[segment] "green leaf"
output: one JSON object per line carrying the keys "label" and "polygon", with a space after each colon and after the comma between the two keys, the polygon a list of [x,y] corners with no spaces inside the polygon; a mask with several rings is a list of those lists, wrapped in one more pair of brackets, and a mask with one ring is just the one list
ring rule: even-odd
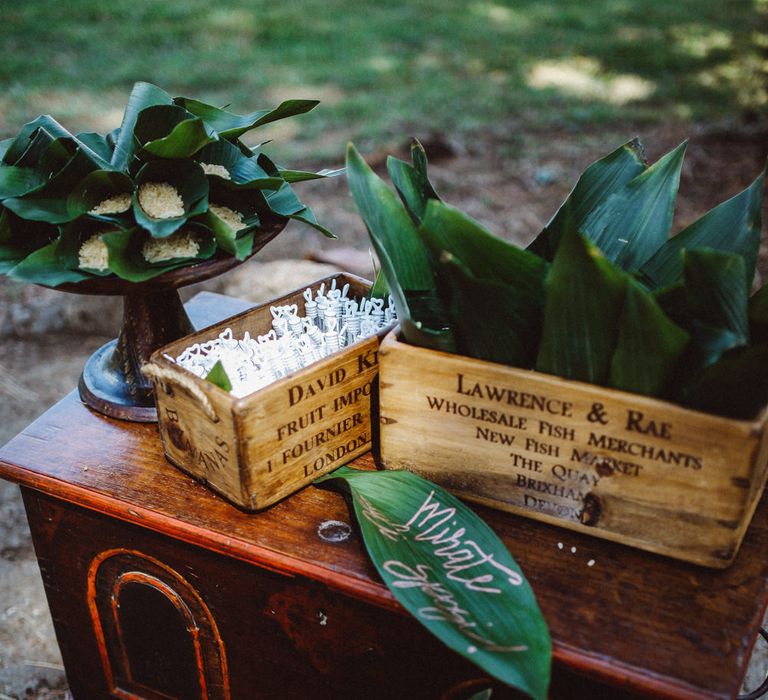
{"label": "green leaf", "polygon": [[76,146],[72,140],[66,137],[55,137],[45,129],[41,128],[36,131],[27,148],[15,163],[16,167],[34,168],[38,173],[42,181],[46,182],[65,167],[75,154]]}
{"label": "green leaf", "polygon": [[641,271],[644,281],[656,288],[672,284],[683,275],[683,250],[705,247],[739,254],[744,258],[747,289],[752,286],[762,230],[762,206],[765,175],[764,170],[748,188],[716,207],[668,241],[642,266]]}
{"label": "green leaf", "polygon": [[281,168],[279,171],[280,177],[286,182],[292,183],[317,179],[335,177],[345,172],[345,168],[333,169],[326,169],[316,172],[290,170]]}
{"label": "green leaf", "polygon": [[94,132],[83,132],[76,135],[76,140],[86,146],[100,157],[105,164],[109,164],[113,153],[113,147],[105,136]]}
{"label": "green leaf", "polygon": [[20,219],[10,211],[0,206],[0,274],[6,274],[33,251],[50,243],[57,237],[58,233],[56,227],[40,222],[31,222]]}
{"label": "green leaf", "polygon": [[207,375],[206,374],[205,380],[212,383],[227,392],[232,391],[232,385],[224,367],[220,360],[217,361]]}
{"label": "green leaf", "polygon": [[639,269],[668,239],[686,146],[684,142],[633,179],[620,190],[599,204],[585,219],[580,228],[604,254],[609,259],[626,271]]}
{"label": "green leaf", "polygon": [[718,362],[705,369],[687,389],[681,400],[686,405],[694,409],[738,419],[746,420],[755,419],[768,402],[768,345],[761,344],[733,349],[723,355]]}
{"label": "green leaf", "polygon": [[412,147],[412,155],[414,166],[403,161],[390,156],[387,160],[387,169],[394,185],[400,197],[414,221],[419,224],[424,217],[429,200],[440,200],[427,176],[427,160],[423,147],[415,138]]}
{"label": "green leaf", "polygon": [[384,275],[384,270],[379,270],[376,274],[376,279],[374,279],[368,294],[368,299],[386,299],[389,294],[389,288],[387,285],[387,279]]}
{"label": "green leaf", "polygon": [[222,219],[210,210],[194,220],[200,224],[211,230],[219,248],[241,260],[245,260],[252,251],[253,241],[253,235],[248,235],[250,229],[258,226],[259,220],[257,216],[244,220],[246,226],[242,229],[235,231]]}
{"label": "green leaf", "polygon": [[764,343],[768,342],[768,285],[765,285],[750,298],[748,306],[748,313],[750,328],[750,337],[753,343]]}
{"label": "green leaf", "polygon": [[316,230],[328,238],[332,239],[336,239],[337,237],[334,233],[325,227],[319,224],[313,212],[309,207],[305,207],[304,209],[294,214],[289,214],[288,218],[298,221]]}
{"label": "green leaf", "polygon": [[[410,291],[424,291],[434,289],[433,273],[427,250],[417,234],[414,225],[401,204],[385,184],[368,166],[351,143],[347,150],[347,170],[350,189],[358,209],[370,233],[387,252],[389,259],[394,265],[398,286]],[[388,283],[391,289],[396,285],[387,273]]]}
{"label": "green leaf", "polygon": [[3,205],[24,219],[55,224],[68,222],[74,218],[67,206],[67,199],[73,187],[97,167],[90,155],[86,152],[71,139],[56,139],[49,146],[43,155],[37,169],[43,183],[22,195],[3,200]]}
{"label": "green leaf", "polygon": [[244,156],[238,148],[228,141],[220,140],[204,147],[197,153],[195,158],[198,162],[214,165],[221,165],[228,171],[230,180],[228,181],[216,175],[208,175],[208,177],[220,180],[224,185],[233,189],[260,189],[277,190],[283,185],[284,180],[274,172],[268,173],[257,162],[256,158]]}
{"label": "green leaf", "polygon": [[[171,235],[187,222],[190,218],[203,213],[208,210],[208,181],[201,167],[196,162],[187,160],[157,160],[145,164],[136,176],[137,188],[133,198],[133,211],[137,223],[154,237],[163,238]],[[146,213],[141,206],[140,201],[141,186],[148,183],[164,183],[173,186],[180,196],[183,202],[184,213],[180,216],[164,218],[155,218]]]}
{"label": "green leaf", "polygon": [[382,270],[397,310],[398,323],[407,342],[413,345],[449,352],[456,352],[455,341],[448,314],[436,290],[404,290],[397,282],[394,264],[389,258],[387,250],[382,247],[374,236],[369,232],[371,242],[382,266]]}
{"label": "green leaf", "polygon": [[454,349],[453,337],[447,322],[447,314],[439,299],[428,252],[407,212],[397,198],[368,166],[350,143],[347,150],[347,170],[349,186],[354,200],[367,227],[372,244],[378,256],[397,309],[399,323],[407,341],[416,345],[449,351]]}
{"label": "green leaf", "polygon": [[357,521],[368,553],[383,580],[398,602],[443,643],[499,680],[523,691],[537,700],[545,700],[549,686],[551,659],[551,642],[548,630],[533,593],[522,572],[503,544],[485,522],[460,501],[437,486],[407,471],[367,472],[343,467],[315,482],[347,490],[351,495]]}
{"label": "green leaf", "polygon": [[61,138],[71,137],[70,133],[54,119],[48,115],[42,115],[24,125],[18,134],[8,146],[3,157],[3,162],[7,164],[16,164],[28,150],[41,131],[45,132],[48,142]]}
{"label": "green leaf", "polygon": [[456,330],[457,352],[481,359],[526,367],[532,366],[540,337],[544,298],[544,281],[549,264],[535,254],[518,248],[495,236],[457,209],[433,199],[428,202],[419,232],[441,264],[441,280],[447,288],[451,314]]}
{"label": "green leaf", "polygon": [[729,331],[743,343],[747,342],[749,337],[748,316],[748,293],[744,285],[744,259],[738,254],[722,252],[710,249],[684,250],[684,282],[687,306],[691,315],[702,323],[717,329],[724,329]]}
{"label": "green leaf", "polygon": [[556,254],[545,283],[545,305],[542,337],[536,367],[540,371],[568,378],[604,385],[608,383],[612,357],[618,338],[619,320],[623,306],[628,277],[605,258],[595,245],[575,230],[566,225]]}
{"label": "green leaf", "polygon": [[101,148],[93,148],[91,135],[86,134],[84,139],[73,135],[54,119],[46,114],[24,126],[14,142],[10,146],[5,155],[5,162],[22,165],[21,161],[26,160],[25,165],[33,165],[28,161],[32,161],[30,148],[37,141],[41,145],[38,137],[42,137],[42,141],[46,145],[56,141],[71,144],[71,150],[79,149],[82,153],[94,166],[90,169],[103,168],[109,169],[109,160],[104,158],[101,153]]}
{"label": "green leaf", "polygon": [[33,168],[8,165],[0,165],[0,200],[12,197],[17,197],[40,187],[43,183],[41,176]]}
{"label": "green leaf", "polygon": [[137,145],[134,135],[134,129],[140,112],[148,107],[159,105],[166,105],[173,104],[173,98],[163,90],[153,84],[145,82],[136,82],[134,86],[128,100],[116,141],[110,165],[115,169],[127,172],[133,162]]}
{"label": "green leaf", "polygon": [[169,159],[190,157],[206,145],[217,141],[218,137],[213,129],[206,125],[202,119],[193,116],[182,108],[175,105],[155,105],[146,108],[139,113],[134,129],[134,136],[142,146],[142,150],[156,157]]}
{"label": "green leaf", "polygon": [[[92,209],[106,200],[121,194],[133,195],[133,185],[131,178],[122,172],[110,170],[97,170],[88,174],[74,186],[66,201],[66,206],[69,213],[73,218],[90,213]],[[99,215],[100,218],[112,221],[120,217],[119,213],[114,215]]]}
{"label": "green leaf", "polygon": [[437,200],[430,200],[427,204],[424,217],[419,233],[436,256],[445,250],[461,261],[475,277],[518,286],[521,291],[531,288],[539,295],[542,291],[542,281],[550,265],[530,251],[523,250],[493,234],[458,209]]}
{"label": "green leaf", "polygon": [[69,270],[86,272],[91,276],[107,276],[112,274],[110,269],[93,269],[80,266],[80,251],[83,243],[96,234],[102,235],[108,232],[123,228],[111,222],[107,222],[86,217],[82,217],[73,221],[61,229],[59,252],[59,259],[62,266]]}
{"label": "green leaf", "polygon": [[167,271],[187,266],[191,263],[210,258],[217,249],[212,234],[189,223],[190,230],[199,232],[200,249],[195,257],[186,257],[174,258],[154,263],[149,263],[142,254],[143,245],[148,240],[148,234],[137,227],[127,230],[107,233],[101,236],[109,251],[109,266],[112,271],[121,278],[134,282],[141,282],[155,277]]}
{"label": "green leaf", "polygon": [[34,251],[12,269],[8,274],[12,279],[54,287],[66,282],[78,282],[91,276],[87,273],[77,269],[71,269],[63,259],[63,253],[61,249],[61,239],[57,239],[51,243]]}
{"label": "green leaf", "polygon": [[543,311],[543,274],[537,285],[525,287],[498,282],[492,279],[478,279],[456,258],[445,250],[440,259],[445,281],[450,291],[450,314],[453,321],[457,352],[478,359],[526,368],[532,367],[535,362],[541,331]]}
{"label": "green leaf", "polygon": [[381,298],[383,299],[387,297],[389,293],[389,289],[384,275],[383,270],[379,270],[375,277],[374,282],[369,292],[369,298]]}
{"label": "green leaf", "polygon": [[6,139],[0,140],[0,163],[5,163],[5,156],[7,152],[10,148],[14,140],[13,138],[8,138]]}
{"label": "green leaf", "polygon": [[634,139],[589,166],[582,174],[566,200],[536,239],[528,246],[528,250],[550,261],[553,259],[561,238],[567,212],[576,228],[581,230],[589,214],[612,194],[621,190],[624,186],[645,169],[645,159],[639,140]]}
{"label": "green leaf", "polygon": [[611,387],[650,396],[661,396],[668,387],[676,367],[690,340],[690,335],[666,316],[652,295],[631,279],[627,286],[624,304],[619,320],[619,330],[617,344],[611,362],[609,381]]}
{"label": "green leaf", "polygon": [[[428,165],[428,161],[424,147],[418,139],[412,137],[411,146],[411,155],[414,168],[429,182]],[[435,191],[433,198],[438,199],[440,198]]]}
{"label": "green leaf", "polygon": [[240,116],[193,99],[182,97],[176,97],[173,101],[195,115],[201,118],[222,137],[229,139],[238,138],[247,131],[278,120],[308,112],[318,104],[319,100],[290,100],[282,102],[276,109],[259,110]]}

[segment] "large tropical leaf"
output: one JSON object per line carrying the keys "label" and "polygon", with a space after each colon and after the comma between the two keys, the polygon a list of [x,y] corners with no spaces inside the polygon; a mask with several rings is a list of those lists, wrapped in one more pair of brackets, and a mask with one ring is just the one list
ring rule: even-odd
{"label": "large tropical leaf", "polygon": [[768,284],[766,284],[750,298],[748,306],[748,313],[750,328],[750,338],[753,343],[768,343]]}
{"label": "large tropical leaf", "polygon": [[710,249],[689,250],[684,250],[684,281],[687,304],[690,314],[700,322],[714,328],[728,330],[743,343],[747,342],[749,337],[748,314],[748,292],[744,285],[745,267],[744,258],[737,254],[722,252]]}
{"label": "large tropical leaf", "polygon": [[[347,150],[347,172],[351,194],[369,231],[387,251],[390,260],[394,263],[398,286],[410,291],[425,291],[435,289],[432,268],[428,252],[417,233],[414,225],[402,205],[388,187],[369,167],[351,143]],[[388,282],[391,289],[393,280],[387,275]]]}
{"label": "large tropical leaf", "polygon": [[440,258],[442,272],[441,277],[449,290],[449,307],[454,329],[457,350],[460,354],[484,360],[526,368],[534,366],[540,338],[543,312],[543,274],[537,284],[526,288],[489,279],[480,279],[474,276],[471,271],[449,252],[445,251]]}
{"label": "large tropical leaf", "polygon": [[744,258],[747,289],[751,287],[754,276],[762,228],[762,207],[765,170],[748,188],[713,209],[664,244],[641,268],[641,274],[645,282],[656,288],[672,284],[683,275],[683,250],[705,247],[739,254]]}
{"label": "large tropical leaf", "polygon": [[292,183],[332,177],[335,177],[344,173],[344,168],[334,169],[325,169],[315,172],[286,169],[280,168],[279,171],[280,176],[285,182]]}
{"label": "large tropical leaf", "polygon": [[[51,145],[51,150],[57,150],[60,145],[67,142],[73,149],[73,153],[60,170],[51,175],[43,184],[20,196],[3,199],[3,205],[25,220],[40,221],[55,224],[71,221],[77,215],[70,212],[67,205],[67,198],[72,188],[97,167],[92,158],[83,149],[67,139],[58,139]],[[41,164],[43,172],[48,169],[49,165]]]}
{"label": "large tropical leaf", "polygon": [[47,115],[42,115],[31,122],[27,123],[8,147],[3,156],[3,162],[7,164],[17,164],[27,151],[37,135],[42,131],[49,142],[59,139],[65,139],[72,142],[82,149],[83,153],[93,162],[95,167],[102,168],[109,168],[109,160],[104,158],[101,148],[93,148],[92,139],[87,135],[83,138],[72,134],[54,119]]}
{"label": "large tropical leaf", "polygon": [[620,316],[623,308],[628,276],[616,267],[585,237],[566,223],[558,249],[545,283],[545,307],[541,341],[536,366],[538,370],[564,377],[604,385],[608,383],[612,358],[618,338]]}
{"label": "large tropical leaf", "polygon": [[[152,160],[141,168],[136,177],[136,191],[133,198],[133,211],[137,223],[154,237],[163,238],[171,235],[187,222],[190,218],[206,212],[208,205],[208,181],[201,167],[196,162],[187,160]],[[183,204],[183,215],[164,218],[154,217],[144,211],[140,203],[141,187],[149,183],[162,183],[171,185],[181,197]]]}
{"label": "large tropical leaf", "polygon": [[419,233],[436,255],[446,249],[473,273],[475,277],[515,285],[533,301],[533,295],[527,293],[528,288],[542,297],[542,284],[549,265],[537,255],[511,244],[488,231],[478,223],[459,210],[435,199],[428,201]]}
{"label": "large tropical leaf", "polygon": [[619,320],[619,330],[616,348],[611,361],[609,380],[611,387],[650,396],[660,396],[665,393],[677,366],[690,340],[690,335],[666,316],[652,295],[636,282],[630,280],[627,286],[624,304]]}
{"label": "large tropical leaf", "polygon": [[209,232],[192,224],[188,224],[188,229],[197,233],[200,246],[198,253],[193,257],[179,257],[153,263],[149,263],[144,257],[142,253],[143,246],[147,239],[147,235],[138,228],[104,234],[102,239],[107,246],[109,253],[109,267],[115,274],[124,279],[134,282],[141,282],[155,277],[165,272],[192,264],[201,260],[208,259],[215,253],[216,245],[214,238]]}
{"label": "large tropical leaf", "polygon": [[[381,270],[395,304],[399,325],[406,341],[413,345],[449,352],[456,352],[455,340],[449,314],[436,289],[426,290],[406,290],[399,285],[394,271],[396,266],[389,257],[388,250],[381,245],[377,238],[371,235],[371,242],[381,264]],[[419,319],[428,319],[427,323]]]}
{"label": "large tropical leaf", "polygon": [[319,100],[305,100],[295,99],[282,102],[277,108],[271,109],[259,110],[243,115],[237,115],[227,111],[193,99],[182,97],[176,97],[174,103],[183,107],[188,111],[201,118],[223,138],[232,139],[237,138],[251,129],[285,118],[305,113],[309,111],[319,104]]}
{"label": "large tropical leaf", "polygon": [[163,90],[153,84],[145,82],[137,82],[132,88],[118,133],[110,165],[115,169],[127,172],[132,165],[136,150],[137,144],[134,134],[134,129],[139,115],[142,110],[152,106],[173,104],[173,98]]}
{"label": "large tropical leaf", "polygon": [[78,282],[91,276],[86,272],[73,267],[64,261],[65,254],[62,250],[61,239],[57,239],[49,244],[36,250],[26,257],[9,272],[9,276],[14,280],[52,286],[57,286],[66,282]]}
{"label": "large tropical leaf", "polygon": [[600,204],[617,192],[645,169],[645,160],[640,140],[634,139],[589,166],[580,177],[570,194],[544,229],[527,248],[549,261],[553,259],[562,235],[566,211],[576,229],[581,229],[588,215]]}
{"label": "large tropical leaf", "polygon": [[[310,207],[304,207],[304,209],[293,214],[289,214],[288,218],[298,221],[314,229],[323,234],[326,238],[336,239],[337,237],[334,233],[319,223]],[[266,197],[267,201],[270,201],[270,193],[267,193]]]}
{"label": "large tropical leaf", "polygon": [[397,307],[398,318],[405,337],[411,343],[449,351],[454,348],[452,336],[447,321],[447,314],[439,299],[428,250],[417,233],[415,225],[396,196],[368,166],[351,143],[347,150],[347,175],[352,196],[365,223]]}
{"label": "large tropical leaf", "polygon": [[[270,212],[275,215],[299,221],[317,230],[327,237],[335,240],[336,234],[319,224],[312,210],[300,201],[288,182],[284,182],[276,191],[264,190],[262,200]],[[260,154],[257,158],[258,165],[271,177],[279,177],[279,169],[266,155]],[[250,188],[250,184],[244,187]]]}
{"label": "large tropical leaf", "polygon": [[636,270],[642,266],[668,238],[673,216],[686,144],[683,143],[626,184],[623,188],[599,204],[585,219],[580,228],[606,256],[624,270]]}
{"label": "large tropical leaf", "polygon": [[443,643],[499,680],[521,690],[537,700],[545,700],[549,684],[551,663],[551,638],[535,597],[520,568],[499,539],[483,520],[457,499],[434,484],[406,471],[369,472],[343,467],[315,482],[350,492],[357,521],[368,553],[384,582],[402,606]]}
{"label": "large tropical leaf", "polygon": [[107,276],[112,274],[110,269],[94,269],[80,265],[80,252],[83,243],[96,234],[102,235],[108,232],[122,229],[119,225],[112,222],[84,217],[80,217],[61,229],[61,233],[59,241],[59,262],[62,267],[74,271],[81,271],[96,276]]}
{"label": "large tropical leaf", "polygon": [[679,399],[686,405],[695,409],[733,418],[746,420],[755,419],[760,411],[765,408],[768,397],[768,344],[763,344],[735,348],[727,352],[716,362],[699,374]]}
{"label": "large tropical leaf", "polygon": [[225,221],[210,209],[206,213],[195,219],[195,223],[199,223],[212,231],[219,248],[241,260],[245,259],[251,254],[253,245],[253,230],[259,226],[259,218],[255,214],[243,220],[244,228],[236,231]]}
{"label": "large tropical leaf", "polygon": [[456,329],[458,352],[479,358],[529,368],[534,362],[540,337],[544,298],[544,282],[549,263],[532,253],[518,248],[495,236],[460,211],[432,198],[427,204],[419,232],[441,264],[440,279],[449,299],[450,314]]}
{"label": "large tropical leaf", "polygon": [[139,113],[134,129],[134,135],[141,146],[142,151],[159,158],[188,158],[205,146],[218,140],[217,133],[200,118],[192,115],[182,108],[175,105],[155,105],[146,108]]}
{"label": "large tropical leaf", "polygon": [[44,182],[38,172],[32,168],[0,164],[0,200],[12,197],[17,197],[39,188]]}
{"label": "large tropical leaf", "polygon": [[426,155],[422,146],[418,140],[414,139],[411,148],[413,165],[390,156],[387,161],[387,168],[391,179],[401,199],[415,222],[420,223],[425,213],[429,199],[440,200],[427,175],[427,162]]}
{"label": "large tropical leaf", "polygon": [[95,132],[80,132],[76,136],[77,141],[85,145],[100,157],[104,163],[109,164],[111,160],[112,154],[115,146],[109,142],[108,137],[103,136]]}
{"label": "large tropical leaf", "polygon": [[208,175],[212,178],[218,178],[222,183],[235,189],[243,189],[247,188],[275,190],[279,189],[287,180],[281,177],[276,167],[268,172],[258,163],[256,157],[247,157],[234,145],[226,140],[220,140],[204,147],[196,154],[195,159],[202,164],[217,165],[225,168],[229,177],[229,181],[216,174]]}
{"label": "large tropical leaf", "polygon": [[58,232],[55,226],[40,222],[29,222],[20,219],[10,211],[0,206],[0,274],[6,274],[33,251],[46,245],[56,238]]}
{"label": "large tropical leaf", "polygon": [[[133,192],[133,182],[130,177],[121,172],[112,170],[98,170],[90,173],[74,186],[67,198],[66,203],[67,210],[73,219],[89,213],[101,203],[118,195],[126,195],[131,196]],[[118,215],[100,215],[101,219],[112,220],[123,218]]]}

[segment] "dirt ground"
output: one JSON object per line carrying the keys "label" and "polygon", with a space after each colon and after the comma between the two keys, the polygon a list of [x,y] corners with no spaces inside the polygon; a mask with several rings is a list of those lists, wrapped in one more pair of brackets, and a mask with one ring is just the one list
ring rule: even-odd
{"label": "dirt ground", "polygon": [[[466,211],[493,231],[519,243],[526,243],[542,228],[586,165],[634,135],[635,131],[575,135],[570,133],[518,134],[510,124],[472,142],[457,142],[447,135],[421,135],[430,156],[432,178],[444,199]],[[0,445],[73,388],[86,357],[117,332],[120,310],[117,301],[69,295],[33,287],[22,287],[0,278]],[[66,683],[17,487],[0,481],[0,700],[27,698],[65,698]],[[292,225],[248,264],[205,286],[259,302],[324,275],[328,268],[309,263],[298,263],[297,258],[311,257],[343,261],[357,272],[370,277],[370,263],[364,229],[349,197],[344,178],[299,185],[301,198],[312,205],[319,220],[338,233],[340,241],[327,241],[314,232]],[[763,169],[768,153],[768,132],[756,130],[733,132],[707,131],[678,127],[642,139],[652,161],[687,137],[691,137],[683,173],[675,225],[678,229],[747,185]],[[768,646],[759,640],[744,688],[756,688],[768,672]],[[382,169],[387,151],[407,158],[407,144],[395,144],[390,149],[365,156]],[[761,253],[761,281],[768,280],[768,247],[764,244]],[[330,167],[338,163],[317,164]]]}

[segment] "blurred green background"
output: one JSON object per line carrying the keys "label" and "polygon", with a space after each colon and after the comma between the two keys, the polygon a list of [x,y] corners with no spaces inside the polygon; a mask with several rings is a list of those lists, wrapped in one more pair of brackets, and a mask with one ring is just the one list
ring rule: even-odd
{"label": "blurred green background", "polygon": [[50,113],[72,130],[108,130],[118,125],[131,84],[139,79],[154,82],[173,94],[195,97],[243,112],[273,105],[289,97],[317,98],[323,102],[313,113],[268,128],[279,157],[341,161],[345,142],[352,139],[363,149],[384,148],[408,135],[440,132],[466,142],[481,134],[508,145],[552,130],[597,133],[606,128],[628,134],[660,124],[706,124],[721,129],[740,129],[765,120],[768,109],[768,0],[514,0],[424,0],[420,2],[319,0],[268,2],[261,0],[109,0],[37,0],[4,4],[0,35],[3,51],[0,63],[0,139],[41,113]]}

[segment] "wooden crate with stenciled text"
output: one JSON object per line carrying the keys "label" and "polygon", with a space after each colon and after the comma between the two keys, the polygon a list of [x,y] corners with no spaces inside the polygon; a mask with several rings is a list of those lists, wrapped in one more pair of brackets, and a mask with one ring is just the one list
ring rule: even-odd
{"label": "wooden crate with stenciled text", "polygon": [[750,421],[733,420],[690,410],[664,401],[408,345],[393,331],[384,339],[380,351],[381,458],[387,468],[410,469],[472,501],[705,566],[723,568],[734,560],[766,481],[768,454],[768,409]]}
{"label": "wooden crate with stenciled text", "polygon": [[[229,500],[248,510],[260,510],[311,483],[314,479],[370,449],[372,437],[371,408],[375,406],[379,336],[363,339],[240,399],[175,364],[171,359],[193,344],[213,339],[226,328],[231,328],[234,338],[242,338],[246,330],[254,338],[270,331],[272,320],[269,306],[301,303],[304,288],[169,344],[155,352],[144,371],[155,383],[159,428],[166,457],[179,468],[202,481]],[[314,293],[323,284],[350,285],[350,297],[364,298],[371,288],[368,282],[352,275],[338,274],[310,285]]]}

